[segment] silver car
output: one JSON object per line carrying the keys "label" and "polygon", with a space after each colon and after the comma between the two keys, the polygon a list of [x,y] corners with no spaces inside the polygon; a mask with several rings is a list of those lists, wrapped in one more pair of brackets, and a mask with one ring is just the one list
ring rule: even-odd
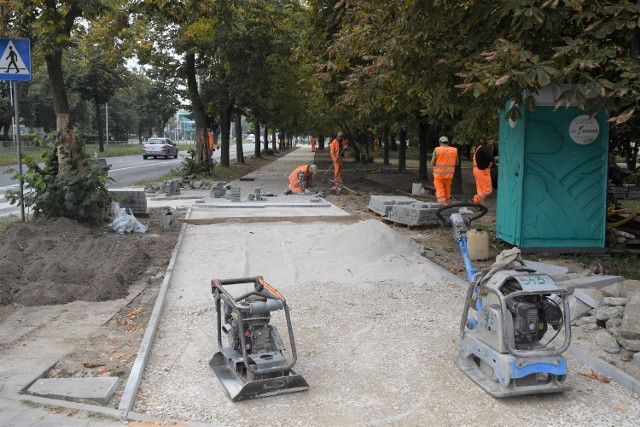
{"label": "silver car", "polygon": [[160,156],[167,158],[171,157],[176,158],[178,157],[178,149],[176,145],[173,141],[168,138],[149,138],[146,143],[142,144],[142,151],[143,159],[147,159],[148,157],[152,157],[156,158]]}

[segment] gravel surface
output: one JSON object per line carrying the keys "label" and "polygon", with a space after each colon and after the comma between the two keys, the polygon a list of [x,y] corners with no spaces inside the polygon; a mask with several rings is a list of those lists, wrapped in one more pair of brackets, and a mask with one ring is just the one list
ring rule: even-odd
{"label": "gravel surface", "polygon": [[[167,305],[133,410],[164,419],[234,426],[269,426],[490,425],[559,425],[636,426],[640,409],[640,399],[615,384],[589,378],[590,369],[569,357],[569,383],[573,389],[563,394],[520,397],[500,400],[490,397],[456,368],[452,360],[457,350],[458,330],[464,291],[443,279],[427,260],[420,256],[421,247],[378,221],[372,220],[349,225],[318,223],[308,224],[276,223],[262,224],[187,226],[185,239],[174,268]],[[297,370],[312,386],[308,391],[236,403],[229,401],[207,364],[216,350],[215,311],[209,283],[214,277],[223,279],[260,275],[283,293],[289,303],[298,352]],[[283,326],[278,327],[282,336],[287,335]]]}

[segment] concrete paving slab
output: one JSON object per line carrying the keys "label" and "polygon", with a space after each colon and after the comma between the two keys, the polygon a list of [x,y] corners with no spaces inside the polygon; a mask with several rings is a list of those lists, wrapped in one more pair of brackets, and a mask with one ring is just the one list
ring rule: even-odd
{"label": "concrete paving slab", "polygon": [[2,310],[7,312],[0,322],[0,345],[7,345],[20,339],[45,324],[49,323],[64,311],[64,307],[60,305],[56,306],[32,307],[28,310],[11,307],[3,307]]}
{"label": "concrete paving slab", "polygon": [[310,196],[292,196],[282,196],[275,200],[243,202],[231,202],[225,199],[207,199],[204,204],[199,204],[193,207],[184,222],[191,224],[207,224],[237,222],[263,222],[284,221],[305,222],[319,220],[336,220],[349,222],[351,217],[348,213],[322,198]]}
{"label": "concrete paving slab", "polygon": [[561,287],[567,289],[568,293],[572,294],[574,289],[581,288],[601,288],[617,282],[621,282],[625,280],[623,276],[603,275],[594,275],[590,276],[570,279],[556,282]]}
{"label": "concrete paving slab", "polygon": [[554,265],[546,263],[538,262],[530,260],[524,260],[525,266],[533,269],[541,273],[547,274],[556,280],[561,277],[568,273],[569,269],[567,267]]}
{"label": "concrete paving slab", "polygon": [[604,305],[603,299],[604,297],[603,293],[599,289],[583,288],[575,289],[573,295],[580,300],[586,304],[593,308],[597,308]]}
{"label": "concrete paving slab", "polygon": [[102,405],[106,404],[113,394],[118,381],[118,377],[89,377],[85,378],[47,378],[39,379],[32,384],[25,392],[32,395],[50,398],[68,400],[87,400],[95,402]]}

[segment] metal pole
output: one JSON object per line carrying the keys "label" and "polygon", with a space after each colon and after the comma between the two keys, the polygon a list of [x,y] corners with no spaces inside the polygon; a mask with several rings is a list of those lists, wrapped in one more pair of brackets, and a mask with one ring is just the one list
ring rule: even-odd
{"label": "metal pole", "polygon": [[[16,146],[16,117],[12,115],[11,121],[13,135],[14,149]],[[14,101],[14,95],[13,86],[10,81],[9,87],[10,95],[10,104],[15,106]]]}
{"label": "metal pole", "polygon": [[13,81],[14,89],[14,101],[16,130],[15,133],[17,148],[19,179],[20,208],[21,212],[21,221],[24,222],[25,221],[24,198],[24,189],[23,191],[24,183],[22,165],[22,150],[20,138],[19,113],[18,97],[18,81]]}

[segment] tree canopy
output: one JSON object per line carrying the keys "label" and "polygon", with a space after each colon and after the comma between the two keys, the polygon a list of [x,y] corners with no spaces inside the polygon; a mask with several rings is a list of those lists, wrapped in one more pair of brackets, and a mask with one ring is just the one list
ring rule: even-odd
{"label": "tree canopy", "polygon": [[[183,100],[196,121],[196,164],[210,162],[205,133],[211,130],[222,131],[222,164],[228,164],[230,123],[239,113],[256,125],[285,132],[332,135],[339,130],[346,132],[356,150],[365,149],[375,135],[405,133],[420,146],[422,164],[441,133],[453,136],[460,145],[497,136],[497,112],[512,100],[509,118],[518,119],[519,107],[534,108],[532,94],[549,85],[574,85],[558,101],[558,109],[573,101],[589,113],[605,107],[611,116],[613,145],[620,150],[630,142],[636,127],[640,69],[638,61],[640,5],[635,1],[603,0],[596,2],[581,0],[390,0],[382,3],[365,0],[230,0],[222,2],[215,0],[105,0],[90,2],[75,0],[5,0],[0,17],[6,26],[5,36],[31,38],[35,53],[34,76],[46,67],[55,115],[75,113],[76,98],[93,100],[96,105],[121,94],[117,84],[137,82],[137,102],[115,101],[116,105],[129,104],[143,123],[152,121],[142,127],[161,130]],[[134,56],[141,66],[137,75],[122,66]],[[52,119],[44,107],[37,107],[43,112],[28,118],[34,122]],[[66,52],[75,59],[73,67],[66,69],[61,55]],[[34,78],[32,90],[42,92],[40,82]],[[88,92],[90,82],[95,84],[92,96]]]}

